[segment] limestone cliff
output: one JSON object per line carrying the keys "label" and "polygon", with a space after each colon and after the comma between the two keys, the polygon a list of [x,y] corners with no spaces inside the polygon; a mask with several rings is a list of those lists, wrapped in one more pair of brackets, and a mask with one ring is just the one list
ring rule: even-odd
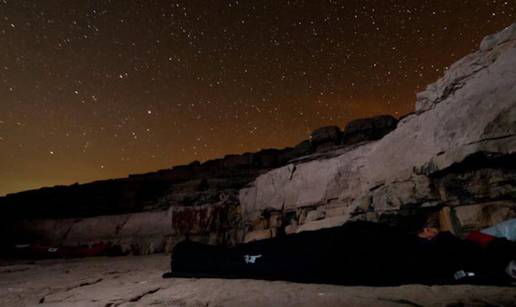
{"label": "limestone cliff", "polygon": [[443,77],[417,96],[415,112],[399,120],[388,115],[353,121],[342,130],[333,126],[316,129],[309,139],[292,148],[263,150],[259,152],[234,155],[201,163],[197,162],[156,172],[119,179],[65,187],[47,188],[19,193],[0,198],[1,239],[5,244],[34,243],[73,246],[102,241],[117,245],[125,252],[150,253],[170,250],[174,243],[186,237],[212,243],[225,244],[271,237],[279,233],[289,233],[340,225],[349,220],[359,219],[408,225],[418,217],[436,216],[442,228],[461,234],[516,216],[516,24],[484,39],[478,51],[469,55],[450,67]]}
{"label": "limestone cliff", "polygon": [[[386,220],[390,216],[425,208],[450,208],[443,217],[457,233],[475,227],[481,227],[515,215],[516,205],[516,24],[485,38],[478,51],[453,64],[442,78],[417,95],[416,112],[402,119],[395,130],[378,141],[364,143],[360,146],[344,148],[327,154],[309,156],[259,176],[251,186],[240,191],[240,201],[245,218],[249,221],[260,220],[265,212],[280,212],[286,219],[281,227],[287,227],[287,232],[334,226],[351,219]],[[253,237],[268,236],[256,226],[257,231]]]}

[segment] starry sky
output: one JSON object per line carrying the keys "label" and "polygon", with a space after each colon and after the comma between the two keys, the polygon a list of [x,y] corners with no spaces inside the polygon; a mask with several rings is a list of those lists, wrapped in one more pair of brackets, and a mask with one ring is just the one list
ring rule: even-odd
{"label": "starry sky", "polygon": [[327,125],[344,126],[351,119],[387,113],[397,116],[413,111],[416,92],[440,77],[451,63],[477,48],[483,36],[498,31],[516,21],[516,1],[456,0],[320,0],[316,1],[258,0],[190,0],[186,1],[126,0],[83,1],[49,0],[0,0],[0,195],[37,187],[127,176],[131,173],[147,172],[197,160],[204,160],[263,148],[292,146],[305,139],[314,128]]}

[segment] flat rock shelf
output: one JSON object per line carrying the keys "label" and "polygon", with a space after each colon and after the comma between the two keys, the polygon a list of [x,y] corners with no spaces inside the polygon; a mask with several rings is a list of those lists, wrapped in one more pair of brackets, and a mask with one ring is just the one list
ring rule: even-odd
{"label": "flat rock shelf", "polygon": [[340,286],[317,284],[303,284],[278,281],[206,279],[162,279],[161,274],[169,269],[169,255],[157,254],[149,256],[102,257],[66,260],[48,260],[17,264],[2,263],[0,267],[0,306],[33,306],[37,305],[56,306],[227,306],[418,306],[516,306],[516,287],[475,286],[471,285],[437,286],[409,285],[398,287],[382,287]]}

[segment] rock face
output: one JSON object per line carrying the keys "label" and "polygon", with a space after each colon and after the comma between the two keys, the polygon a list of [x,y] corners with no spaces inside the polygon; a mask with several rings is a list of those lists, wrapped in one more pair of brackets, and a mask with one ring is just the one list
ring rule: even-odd
{"label": "rock face", "polygon": [[0,238],[5,244],[34,243],[74,246],[101,241],[119,245],[124,251],[141,254],[170,250],[174,243],[186,237],[215,244],[225,244],[269,238],[281,233],[286,234],[335,226],[357,219],[400,224],[408,227],[424,218],[434,215],[442,228],[459,234],[490,225],[516,215],[516,24],[499,33],[485,38],[479,50],[451,66],[442,78],[417,95],[416,111],[398,121],[390,115],[352,121],[342,130],[334,125],[314,130],[309,139],[292,148],[270,149],[185,165],[146,174],[132,175],[127,178],[23,192],[0,198]]}
{"label": "rock face", "polygon": [[269,169],[284,165],[288,161],[298,156],[293,148],[273,149],[239,155],[229,155],[221,159],[212,160],[201,163],[197,162],[151,173],[139,175],[132,175],[127,178],[95,182],[87,184],[46,188],[9,195],[0,199],[0,238],[4,243],[0,250],[19,244],[34,243],[53,246],[79,246],[102,242],[118,246],[123,253],[146,254],[170,250],[174,243],[186,236],[200,241],[220,244],[241,241],[244,236],[236,225],[239,221],[238,204],[238,191],[258,175]]}
{"label": "rock face", "polygon": [[[472,229],[496,222],[515,215],[516,189],[516,24],[499,33],[488,37],[482,42],[480,50],[453,64],[443,77],[417,96],[416,112],[402,119],[394,130],[378,141],[369,142],[357,147],[346,147],[335,150],[330,154],[307,157],[261,175],[248,187],[240,191],[240,201],[245,219],[251,221],[261,218],[265,212],[281,212],[285,217],[284,226],[289,232],[335,226],[351,219],[363,219],[377,221],[402,220],[403,215],[413,215],[417,212],[439,212],[441,224],[460,234]],[[392,129],[396,121],[386,117],[373,120],[361,120],[350,123],[343,134],[345,144],[374,139],[374,129]],[[318,211],[316,219],[310,218],[314,209]]]}

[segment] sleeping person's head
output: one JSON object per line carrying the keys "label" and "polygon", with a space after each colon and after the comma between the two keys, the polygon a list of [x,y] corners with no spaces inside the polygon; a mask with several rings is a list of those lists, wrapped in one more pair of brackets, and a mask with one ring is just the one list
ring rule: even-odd
{"label": "sleeping person's head", "polygon": [[430,215],[419,229],[417,235],[421,238],[427,239],[430,240],[434,238],[439,232],[439,221],[436,215]]}

